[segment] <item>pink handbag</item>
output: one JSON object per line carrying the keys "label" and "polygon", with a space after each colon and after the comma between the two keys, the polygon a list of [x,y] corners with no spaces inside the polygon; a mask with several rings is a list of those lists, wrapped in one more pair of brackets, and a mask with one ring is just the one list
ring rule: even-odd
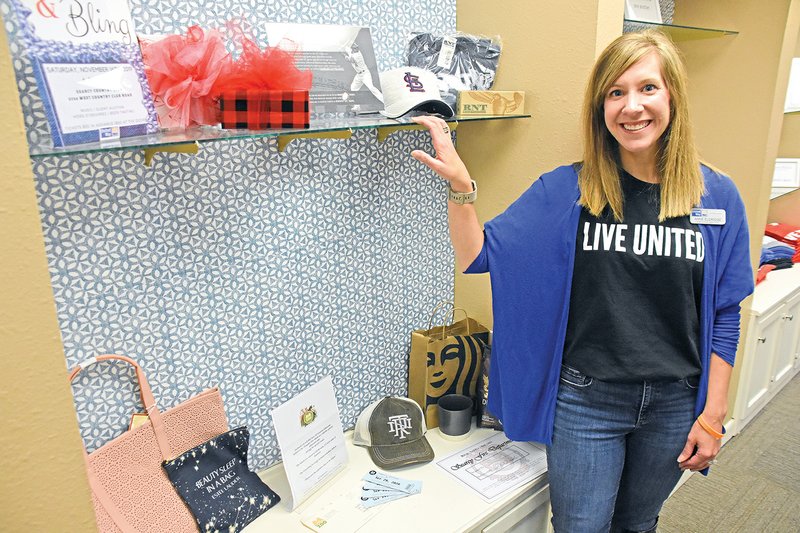
{"label": "pink handbag", "polygon": [[186,533],[198,531],[197,523],[181,498],[175,490],[162,467],[162,463],[228,430],[228,425],[219,388],[209,389],[161,413],[157,407],[150,388],[142,369],[133,359],[119,355],[102,355],[79,364],[69,374],[70,383],[85,367],[100,361],[117,360],[127,362],[135,367],[143,405],[150,420],[135,429],[129,430],[85,456],[88,478],[92,494],[98,529],[101,533],[112,532],[135,533]]}

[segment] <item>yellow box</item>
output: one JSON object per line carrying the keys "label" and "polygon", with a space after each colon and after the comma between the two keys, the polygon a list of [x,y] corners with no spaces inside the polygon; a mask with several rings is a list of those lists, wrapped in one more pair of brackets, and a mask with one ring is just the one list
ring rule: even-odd
{"label": "yellow box", "polygon": [[458,95],[457,115],[465,116],[506,115],[524,114],[524,102],[525,96],[523,91],[461,91]]}

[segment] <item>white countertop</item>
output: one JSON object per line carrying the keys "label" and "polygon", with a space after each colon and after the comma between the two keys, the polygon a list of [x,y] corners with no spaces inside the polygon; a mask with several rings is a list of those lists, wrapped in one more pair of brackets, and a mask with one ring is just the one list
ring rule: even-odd
{"label": "white countertop", "polygon": [[[490,429],[474,428],[474,422],[472,432],[465,440],[455,441],[443,439],[437,429],[428,430],[426,436],[436,455],[433,462],[390,471],[388,473],[397,477],[423,480],[422,493],[379,506],[382,510],[359,531],[389,533],[459,532],[472,529],[484,523],[494,515],[500,515],[508,506],[524,499],[532,489],[538,490],[548,484],[546,472],[531,482],[510,491],[491,503],[487,503],[477,493],[437,466],[435,462],[496,433]],[[359,487],[361,477],[370,470],[377,469],[371,460],[366,449],[352,444],[352,432],[347,432],[344,437],[350,460],[346,469],[292,513],[287,506],[291,494],[283,467],[279,464],[260,472],[259,476],[276,492],[282,497],[282,501],[245,528],[245,533],[306,532],[311,531],[300,522],[300,515],[320,497],[332,498],[325,492],[332,484],[349,483]]]}
{"label": "white countertop", "polygon": [[752,300],[751,309],[751,313],[758,316],[768,311],[792,293],[795,289],[800,288],[800,264],[796,264],[790,269],[774,270],[768,273],[766,279],[756,286]]}

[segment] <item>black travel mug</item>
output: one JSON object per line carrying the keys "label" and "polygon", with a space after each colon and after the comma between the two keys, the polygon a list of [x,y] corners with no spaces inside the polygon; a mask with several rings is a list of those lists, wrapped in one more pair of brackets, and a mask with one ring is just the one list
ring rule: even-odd
{"label": "black travel mug", "polygon": [[444,438],[464,438],[469,434],[472,423],[473,402],[471,398],[467,396],[458,394],[449,394],[441,397],[438,402],[439,428],[440,432]]}

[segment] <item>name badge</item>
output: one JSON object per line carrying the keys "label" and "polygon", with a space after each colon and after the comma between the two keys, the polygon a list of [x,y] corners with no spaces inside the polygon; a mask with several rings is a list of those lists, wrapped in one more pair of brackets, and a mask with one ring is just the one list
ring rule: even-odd
{"label": "name badge", "polygon": [[690,217],[690,222],[694,224],[723,225],[726,223],[726,211],[722,209],[693,208],[691,212]]}

